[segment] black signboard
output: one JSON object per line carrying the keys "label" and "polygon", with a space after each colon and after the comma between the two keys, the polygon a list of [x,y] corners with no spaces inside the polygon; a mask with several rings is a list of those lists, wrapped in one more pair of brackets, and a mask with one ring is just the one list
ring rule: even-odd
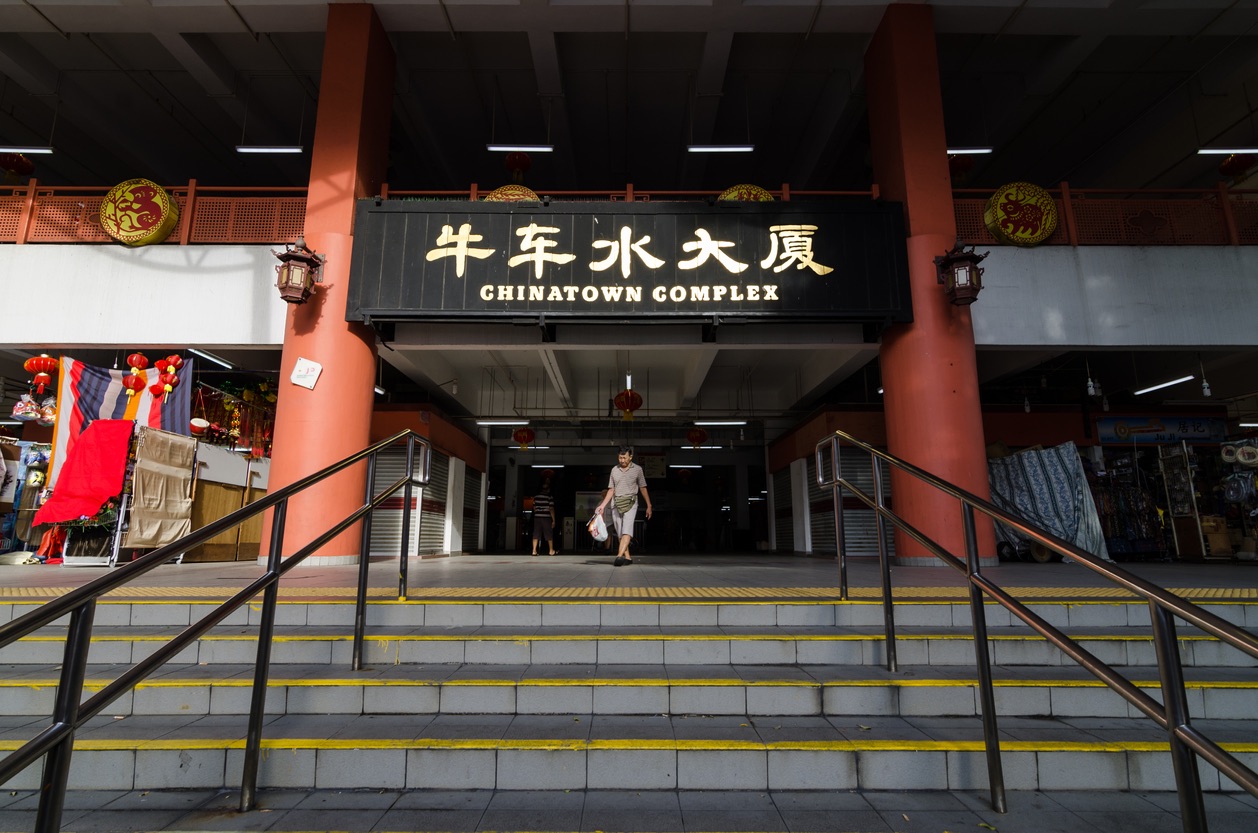
{"label": "black signboard", "polygon": [[482,320],[544,316],[548,320],[634,317],[665,320],[731,317],[751,319],[901,322],[912,320],[901,205],[874,201],[769,203],[621,202],[502,202],[362,200],[357,209],[347,321]]}

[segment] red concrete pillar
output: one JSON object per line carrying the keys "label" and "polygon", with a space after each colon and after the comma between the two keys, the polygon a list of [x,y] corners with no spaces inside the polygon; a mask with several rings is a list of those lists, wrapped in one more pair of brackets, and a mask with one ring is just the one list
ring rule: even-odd
{"label": "red concrete pillar", "polygon": [[[880,350],[889,451],[986,499],[989,489],[970,309],[949,304],[938,282],[933,258],[954,246],[956,235],[932,11],[928,5],[893,4],[888,7],[864,58],[874,177],[884,198],[904,203],[914,322],[889,329]],[[965,552],[958,502],[903,476],[892,473],[893,506],[911,524],[959,555]],[[898,533],[896,540],[897,561],[902,564],[938,564],[916,542]],[[987,563],[995,563],[995,540],[992,525],[978,517],[979,553]]]}
{"label": "red concrete pillar", "polygon": [[[385,180],[395,60],[391,46],[372,5],[333,4],[329,6],[304,229],[306,244],[327,258],[320,283],[308,303],[289,308],[282,358],[269,488],[275,490],[364,448],[369,441],[376,359],[375,336],[368,326],[345,321],[355,200],[377,194]],[[365,467],[335,477],[289,503],[283,554],[289,555],[359,506],[364,498]],[[357,526],[326,545],[319,553],[320,563],[355,562],[361,548]],[[289,380],[298,357],[320,363],[323,370],[313,391],[293,384]],[[263,552],[268,551],[269,523],[263,534]]]}

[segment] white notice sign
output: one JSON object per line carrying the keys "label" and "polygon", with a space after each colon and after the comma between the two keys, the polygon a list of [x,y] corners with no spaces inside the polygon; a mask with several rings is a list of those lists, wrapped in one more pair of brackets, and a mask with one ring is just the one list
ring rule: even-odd
{"label": "white notice sign", "polygon": [[299,357],[290,378],[293,384],[313,390],[323,367],[316,362]]}

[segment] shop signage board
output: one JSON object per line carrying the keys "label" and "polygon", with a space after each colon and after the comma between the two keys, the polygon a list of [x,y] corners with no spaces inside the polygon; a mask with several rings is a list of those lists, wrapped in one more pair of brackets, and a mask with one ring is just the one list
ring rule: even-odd
{"label": "shop signage board", "polygon": [[1195,416],[1159,416],[1155,417],[1105,417],[1096,419],[1098,439],[1103,444],[1161,444],[1185,441],[1191,443],[1221,443],[1226,437],[1227,426],[1225,420]]}
{"label": "shop signage board", "polygon": [[912,320],[902,210],[900,204],[856,199],[845,201],[777,203],[705,202],[508,202],[361,200],[357,210],[347,321],[558,319],[688,319],[720,317],[893,323]]}

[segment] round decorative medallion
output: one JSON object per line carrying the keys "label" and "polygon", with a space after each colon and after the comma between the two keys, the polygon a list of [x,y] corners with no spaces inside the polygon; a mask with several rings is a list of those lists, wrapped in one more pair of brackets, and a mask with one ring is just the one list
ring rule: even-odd
{"label": "round decorative medallion", "polygon": [[141,246],[160,242],[166,238],[178,223],[179,216],[177,204],[162,187],[147,179],[132,179],[119,184],[109,191],[100,205],[100,219],[102,228],[113,238],[129,246]]}
{"label": "round decorative medallion", "polygon": [[1034,246],[1047,240],[1057,228],[1057,209],[1054,199],[1045,189],[1027,182],[1012,182],[998,189],[988,201],[984,214],[984,223],[989,232],[999,241],[1020,246]]}
{"label": "round decorative medallion", "polygon": [[520,184],[508,184],[495,189],[485,195],[484,200],[505,202],[520,201],[540,201],[538,195],[530,189]]}
{"label": "round decorative medallion", "polygon": [[760,186],[749,184],[740,184],[728,188],[718,196],[718,200],[739,201],[774,201],[773,195],[768,191]]}

